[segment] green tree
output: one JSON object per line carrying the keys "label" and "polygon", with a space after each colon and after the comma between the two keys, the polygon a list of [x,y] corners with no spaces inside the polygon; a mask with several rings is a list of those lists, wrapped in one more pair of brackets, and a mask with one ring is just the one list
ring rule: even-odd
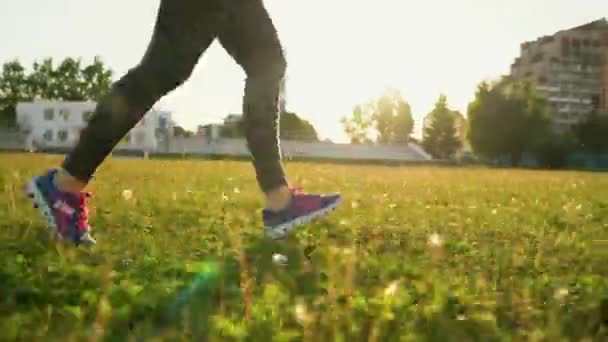
{"label": "green tree", "polygon": [[108,93],[112,85],[113,71],[106,67],[101,58],[95,57],[92,63],[81,69],[81,87],[86,99],[96,101],[100,101],[102,97]]}
{"label": "green tree", "polygon": [[112,79],[112,71],[106,67],[100,58],[96,57],[90,65],[83,66],[80,59],[66,58],[55,68],[52,58],[46,58],[41,62],[35,61],[29,74],[17,60],[5,63],[0,78],[0,121],[11,125],[15,124],[15,109],[18,102],[37,99],[71,101],[97,101],[110,90]]}
{"label": "green tree", "polygon": [[541,166],[554,169],[563,167],[565,164],[570,153],[574,152],[576,150],[577,140],[575,135],[569,132],[565,133],[560,133],[550,130],[539,137],[533,150],[534,153]]}
{"label": "green tree", "polygon": [[221,127],[219,135],[224,138],[244,138],[245,136],[245,130],[244,121],[240,120],[233,123],[231,123],[227,125],[226,124]]}
{"label": "green tree", "polygon": [[0,125],[7,126],[14,126],[16,122],[15,117],[16,104],[23,101],[28,101],[32,99],[32,95],[28,86],[27,76],[24,68],[19,61],[16,60],[4,63],[0,77]]}
{"label": "green tree", "polygon": [[281,114],[280,123],[280,138],[287,140],[292,140],[305,141],[310,142],[319,140],[318,135],[315,129],[311,123],[307,121],[300,118],[296,113],[286,111]]}
{"label": "green tree", "polygon": [[56,76],[56,71],[55,71],[52,58],[46,58],[41,62],[35,61],[33,64],[33,70],[29,75],[27,81],[31,91],[35,99],[58,99],[57,88],[55,84]]}
{"label": "green tree", "polygon": [[398,91],[391,91],[380,97],[374,104],[372,108],[373,112],[371,116],[378,134],[377,138],[377,142],[383,144],[406,143],[410,140],[410,136],[413,130],[414,122],[409,104],[406,102]]}
{"label": "green tree", "polygon": [[394,143],[406,143],[410,141],[414,126],[414,120],[412,114],[410,105],[406,102],[402,100],[398,100],[396,107],[396,112],[394,134]]}
{"label": "green tree", "polygon": [[533,151],[540,141],[550,133],[550,123],[547,110],[546,100],[538,93],[534,84],[529,82],[521,83],[512,83],[508,78],[504,78],[498,82],[491,84],[484,82],[479,85],[473,102],[468,107],[468,124],[467,137],[476,154],[491,159],[504,156],[510,156],[512,165],[518,165],[525,151]]}
{"label": "green tree", "polygon": [[[281,138],[287,140],[312,141],[318,141],[318,135],[313,125],[309,122],[300,118],[296,113],[286,111],[281,113],[279,127],[279,134]],[[241,120],[230,125],[226,125],[221,128],[220,136],[227,138],[243,138],[245,135],[244,121]]]}
{"label": "green tree", "polygon": [[179,136],[186,137],[191,137],[194,133],[178,125],[177,125],[173,127],[173,135],[176,137],[181,137]]}
{"label": "green tree", "polygon": [[353,108],[353,111],[350,117],[344,117],[340,120],[343,126],[346,134],[350,137],[351,143],[356,144],[368,143],[371,142],[370,136],[370,130],[373,125],[373,121],[369,111],[364,110],[364,105],[358,105]]}
{"label": "green tree", "polygon": [[608,139],[606,135],[608,134],[608,114],[602,115],[596,112],[592,112],[585,121],[576,128],[575,132],[578,141],[583,151],[596,154],[608,152]]}
{"label": "green tree", "polygon": [[456,112],[452,111],[448,108],[447,97],[441,94],[432,112],[426,118],[431,121],[428,126],[424,128],[423,135],[423,141],[422,145],[426,152],[436,158],[443,159],[451,159],[462,145],[457,128],[456,123],[457,117]]}
{"label": "green tree", "polygon": [[367,143],[372,141],[370,136],[375,129],[377,143],[384,144],[406,143],[410,141],[410,136],[413,130],[414,122],[411,111],[411,107],[397,90],[390,90],[375,100],[355,106],[350,117],[342,117],[341,122],[345,131],[351,140],[351,143]]}

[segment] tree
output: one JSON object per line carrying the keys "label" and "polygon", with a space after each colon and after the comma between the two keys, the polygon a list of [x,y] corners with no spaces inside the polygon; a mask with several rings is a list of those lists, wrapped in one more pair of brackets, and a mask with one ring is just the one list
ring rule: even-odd
{"label": "tree", "polygon": [[443,159],[448,159],[453,157],[462,144],[459,137],[459,132],[456,125],[457,116],[457,112],[451,111],[448,107],[446,95],[440,95],[432,112],[426,117],[430,124],[424,128],[422,145],[426,152],[436,158]]}
{"label": "tree", "polygon": [[227,125],[225,124],[221,127],[220,132],[220,136],[224,138],[244,138],[245,136],[245,130],[244,121],[240,120],[233,123]]}
{"label": "tree", "polygon": [[[310,141],[319,141],[318,136],[316,131],[312,124],[309,122],[300,118],[296,113],[286,111],[281,113],[279,128],[279,134],[281,138],[287,140]],[[243,119],[228,125],[224,125],[221,129],[220,136],[227,138],[241,138],[245,137],[245,128]]]}
{"label": "tree", "polygon": [[27,76],[25,72],[25,68],[21,65],[19,61],[15,60],[4,64],[0,78],[0,125],[9,126],[14,126],[16,122],[15,114],[16,106],[18,102],[31,100],[32,96],[28,87]]}
{"label": "tree", "polygon": [[191,137],[194,133],[190,131],[189,131],[182,127],[178,125],[177,125],[173,127],[173,136],[178,137],[182,136],[183,137]]}
{"label": "tree", "polygon": [[468,106],[468,126],[467,136],[475,153],[491,159],[509,155],[513,165],[518,165],[525,151],[533,151],[541,139],[550,133],[550,123],[548,115],[546,101],[537,91],[535,85],[529,82],[521,83],[513,83],[508,78],[504,78],[494,84],[484,82],[479,85],[473,102]]}
{"label": "tree", "polygon": [[394,143],[406,143],[410,141],[414,126],[414,120],[412,114],[410,105],[404,101],[400,99],[397,103],[396,108],[396,114],[394,122],[395,123],[394,130]]}
{"label": "tree", "polygon": [[372,108],[373,112],[371,115],[378,133],[377,142],[383,144],[407,143],[413,130],[414,122],[409,104],[404,100],[398,91],[391,91],[379,98]]}
{"label": "tree", "polygon": [[583,151],[596,154],[608,152],[608,139],[606,135],[608,131],[608,115],[601,115],[596,112],[592,112],[584,122],[575,129],[575,133]]}
{"label": "tree", "polygon": [[370,136],[372,128],[375,128],[376,134],[376,142],[383,144],[389,144],[406,143],[410,141],[410,136],[413,130],[414,122],[411,111],[410,105],[406,102],[397,90],[388,91],[377,99],[364,104],[360,104],[355,107],[350,117],[342,117],[341,122],[352,143],[364,143],[371,142]]}
{"label": "tree", "polygon": [[11,125],[15,125],[15,109],[18,102],[31,101],[37,99],[71,101],[97,101],[110,90],[112,79],[112,71],[107,68],[99,57],[96,57],[91,65],[83,66],[80,59],[66,58],[55,68],[52,58],[46,58],[42,62],[34,61],[30,74],[26,74],[25,68],[16,60],[4,64],[2,74],[0,78],[0,120]]}
{"label": "tree", "polygon": [[305,141],[310,142],[319,140],[317,133],[314,127],[307,121],[300,118],[296,113],[286,111],[281,114],[280,125],[280,138],[287,140],[292,140]]}
{"label": "tree", "polygon": [[571,133],[559,133],[549,130],[549,131],[541,135],[537,141],[533,151],[541,166],[549,168],[560,168],[564,166],[570,153],[574,151],[577,143],[575,135]]}
{"label": "tree", "polygon": [[369,131],[373,124],[373,122],[369,112],[364,110],[362,105],[358,105],[353,108],[353,111],[350,118],[344,117],[341,120],[341,122],[344,127],[346,134],[350,137],[351,143],[356,144],[368,143],[372,140],[369,137],[370,132]]}
{"label": "tree", "polygon": [[81,69],[82,85],[82,90],[85,95],[85,98],[91,100],[98,102],[104,96],[108,93],[112,85],[112,77],[113,73],[110,69],[106,68],[103,62],[99,57],[95,57],[93,63]]}

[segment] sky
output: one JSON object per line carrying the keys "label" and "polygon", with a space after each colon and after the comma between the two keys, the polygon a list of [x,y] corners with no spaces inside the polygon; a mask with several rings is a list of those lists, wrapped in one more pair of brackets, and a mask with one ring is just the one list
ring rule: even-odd
{"label": "sky", "polygon": [[[399,89],[412,108],[416,124],[415,135],[419,135],[423,117],[429,112],[440,93],[446,94],[451,108],[466,113],[467,104],[472,100],[478,83],[507,73],[523,42],[608,16],[608,0],[342,0],[265,0],[265,4],[278,31],[288,57],[287,84],[287,108],[313,124],[321,137],[340,142],[348,141],[339,119],[350,114],[354,105],[376,98],[388,87]],[[29,68],[34,61],[49,57],[59,60],[68,57],[82,58],[83,62],[90,63],[97,54],[114,71],[114,81],[139,62],[149,42],[160,1],[156,0],[0,0],[0,64],[16,58]],[[172,111],[174,120],[190,130],[201,124],[220,122],[229,113],[240,113],[245,76],[243,71],[218,44],[214,43],[202,57],[189,80],[157,103],[158,108]]]}

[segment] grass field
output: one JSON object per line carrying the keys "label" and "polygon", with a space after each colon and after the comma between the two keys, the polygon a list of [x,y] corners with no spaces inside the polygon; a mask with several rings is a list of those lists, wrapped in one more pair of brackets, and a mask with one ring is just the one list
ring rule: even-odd
{"label": "grass field", "polygon": [[[251,167],[246,161],[172,161],[112,159],[103,165],[92,184],[91,221],[99,245],[91,250],[50,244],[42,218],[22,196],[22,186],[32,176],[62,161],[58,156],[0,153],[0,340],[43,341],[201,340],[224,341],[608,341],[608,174],[428,167],[393,167],[290,163],[286,164],[292,181],[310,191],[340,191],[346,199],[342,207],[326,219],[304,227],[288,241],[272,242],[264,239],[259,211],[262,205]],[[204,288],[187,296],[185,310],[171,310],[181,289],[209,274],[196,272],[206,265],[218,265],[220,272],[216,290]],[[288,255],[289,263],[284,266],[271,263],[272,253]]]}

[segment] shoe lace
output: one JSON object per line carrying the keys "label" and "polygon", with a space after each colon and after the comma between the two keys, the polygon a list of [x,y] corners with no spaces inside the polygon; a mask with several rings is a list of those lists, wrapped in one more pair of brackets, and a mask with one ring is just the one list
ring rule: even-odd
{"label": "shoe lace", "polygon": [[304,192],[302,188],[300,187],[289,185],[288,187],[291,192],[295,194],[303,194]]}
{"label": "shoe lace", "polygon": [[76,224],[80,230],[86,230],[88,227],[89,214],[89,210],[87,204],[88,199],[92,197],[92,194],[87,192],[81,192],[78,196],[78,206],[76,216],[77,214],[76,220]]}

